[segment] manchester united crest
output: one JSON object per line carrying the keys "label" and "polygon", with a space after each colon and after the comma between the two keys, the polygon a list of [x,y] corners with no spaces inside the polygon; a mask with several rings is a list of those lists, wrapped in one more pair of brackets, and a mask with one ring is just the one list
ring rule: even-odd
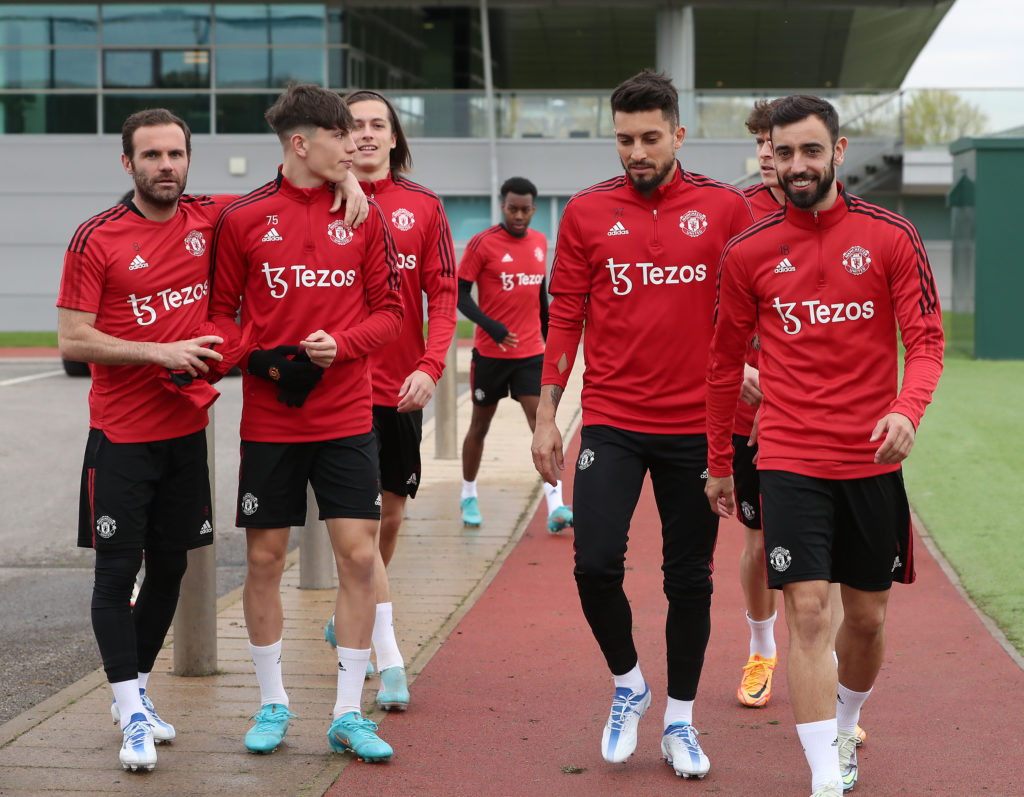
{"label": "manchester united crest", "polygon": [[394,226],[401,231],[409,231],[414,226],[415,222],[414,214],[410,211],[404,208],[397,208],[392,214],[391,220]]}
{"label": "manchester united crest", "polygon": [[104,515],[97,519],[95,525],[97,534],[104,539],[108,539],[115,534],[117,527],[116,521],[107,515]]}
{"label": "manchester united crest", "polygon": [[188,252],[194,256],[198,257],[204,254],[206,250],[206,242],[202,233],[197,230],[193,230],[188,233],[184,239],[185,246]]}
{"label": "manchester united crest", "polygon": [[696,210],[691,210],[680,217],[679,227],[687,236],[696,238],[703,234],[707,227],[708,223],[706,215]]}
{"label": "manchester united crest", "polygon": [[543,250],[539,247],[535,247],[534,254],[535,259],[539,262],[543,262],[545,258]]}
{"label": "manchester united crest", "polygon": [[328,236],[332,242],[340,246],[345,245],[351,241],[353,237],[353,231],[340,220],[336,220],[329,225],[327,230]]}
{"label": "manchester united crest", "polygon": [[843,267],[851,274],[856,276],[862,274],[867,271],[871,263],[871,259],[869,251],[860,246],[854,246],[847,250],[843,255]]}

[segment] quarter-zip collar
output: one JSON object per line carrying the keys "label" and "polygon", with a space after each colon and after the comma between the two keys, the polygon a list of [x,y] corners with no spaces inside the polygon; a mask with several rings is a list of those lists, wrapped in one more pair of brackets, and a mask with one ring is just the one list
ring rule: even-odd
{"label": "quarter-zip collar", "polygon": [[283,174],[282,168],[280,165],[276,181],[280,194],[283,196],[303,204],[313,204],[325,193],[333,196],[334,184],[327,182],[315,188],[300,188],[291,183]]}
{"label": "quarter-zip collar", "polygon": [[843,185],[837,181],[838,193],[836,200],[831,207],[825,210],[817,211],[803,210],[796,207],[790,201],[786,201],[786,219],[798,227],[806,229],[826,229],[836,225],[845,217],[848,211],[848,196]]}
{"label": "quarter-zip collar", "polygon": [[363,191],[368,197],[372,198],[377,194],[383,193],[393,187],[394,183],[389,172],[383,179],[372,181],[366,181],[360,180],[359,184]]}
{"label": "quarter-zip collar", "polygon": [[640,201],[654,205],[659,204],[667,198],[673,195],[682,188],[683,180],[683,171],[678,159],[675,163],[676,167],[672,178],[667,184],[655,188],[651,198],[646,197],[636,189],[627,173],[626,182],[628,188]]}

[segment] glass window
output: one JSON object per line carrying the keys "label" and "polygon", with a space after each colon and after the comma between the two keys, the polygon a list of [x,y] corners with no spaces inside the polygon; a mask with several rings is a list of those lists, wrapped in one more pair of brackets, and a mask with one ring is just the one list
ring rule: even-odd
{"label": "glass window", "polygon": [[96,134],[97,129],[97,103],[95,95],[25,94],[0,94],[0,132],[5,134],[80,133]]}
{"label": "glass window", "polygon": [[478,233],[492,225],[490,218],[490,200],[486,197],[473,196],[475,197],[446,197],[442,201],[454,241],[466,242]]}
{"label": "glass window", "polygon": [[141,94],[115,94],[105,93],[103,97],[103,132],[120,134],[124,120],[131,114],[143,109],[152,108],[166,108],[185,120],[194,134],[205,134],[210,132],[210,99],[208,95],[155,93]]}
{"label": "glass window", "polygon": [[60,44],[58,45],[95,45],[98,40],[98,6],[94,4],[82,5],[60,4],[35,4],[22,3],[0,5],[0,44],[12,46]]}
{"label": "glass window", "polygon": [[210,43],[210,26],[211,8],[209,3],[104,3],[102,14],[102,38],[105,45],[197,45]]}
{"label": "glass window", "polygon": [[256,49],[216,49],[216,83],[218,88],[258,88],[285,87],[288,82],[303,82],[324,85],[324,60],[322,48],[260,48]]}
{"label": "glass window", "polygon": [[118,88],[208,88],[210,84],[209,71],[209,52],[205,50],[106,50],[104,54],[104,86]]}
{"label": "glass window", "polygon": [[16,89],[73,88],[93,88],[97,86],[97,66],[98,58],[96,49],[18,49],[0,52],[0,88]]}
{"label": "glass window", "polygon": [[325,4],[310,4],[290,3],[286,5],[278,4],[242,4],[238,5],[216,4],[216,41],[218,45],[243,44],[302,44],[323,45],[325,41]]}
{"label": "glass window", "polygon": [[216,129],[218,133],[250,133],[269,134],[271,130],[264,116],[266,112],[278,98],[278,94],[251,94],[241,95],[220,94],[216,95]]}

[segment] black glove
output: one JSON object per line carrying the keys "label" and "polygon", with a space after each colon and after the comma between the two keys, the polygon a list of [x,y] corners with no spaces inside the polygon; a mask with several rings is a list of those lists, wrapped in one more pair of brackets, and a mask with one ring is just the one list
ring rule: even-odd
{"label": "black glove", "polygon": [[308,355],[296,346],[278,346],[269,350],[255,350],[249,356],[247,367],[249,373],[271,381],[278,385],[283,392],[303,392],[307,395],[322,378],[323,370],[310,362]]}
{"label": "black glove", "polygon": [[[313,365],[317,372],[316,379],[310,387],[306,388],[292,388],[282,387],[281,391],[278,393],[277,400],[289,407],[302,407],[305,401],[322,376],[323,372],[318,366]],[[292,362],[303,362],[310,363],[310,360],[305,351],[301,351],[293,358]]]}
{"label": "black glove", "polygon": [[168,369],[169,378],[173,384],[180,388],[185,388],[192,384],[194,378],[186,371],[172,371]]}
{"label": "black glove", "polygon": [[477,322],[484,330],[496,343],[500,344],[508,335],[508,330],[506,326],[497,320],[486,318],[488,320]]}

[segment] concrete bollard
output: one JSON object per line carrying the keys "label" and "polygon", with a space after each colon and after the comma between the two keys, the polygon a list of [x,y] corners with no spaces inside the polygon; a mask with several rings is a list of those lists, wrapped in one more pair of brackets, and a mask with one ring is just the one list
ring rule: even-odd
{"label": "concrete bollard", "polygon": [[[181,584],[180,596],[174,619],[173,656],[173,673],[179,676],[205,676],[217,671],[217,641],[216,541],[215,543],[188,551],[188,567]],[[215,503],[215,483],[214,412],[211,408],[206,435],[208,451],[208,465],[211,481],[211,522],[216,530]]]}
{"label": "concrete bollard", "polygon": [[453,337],[446,356],[445,372],[437,384],[433,399],[435,416],[435,457],[439,459],[458,459],[457,408],[457,338]]}
{"label": "concrete bollard", "polygon": [[325,589],[334,588],[337,584],[337,574],[334,555],[325,524],[318,516],[318,506],[311,486],[307,485],[307,512],[306,523],[300,530],[300,560],[299,589]]}

